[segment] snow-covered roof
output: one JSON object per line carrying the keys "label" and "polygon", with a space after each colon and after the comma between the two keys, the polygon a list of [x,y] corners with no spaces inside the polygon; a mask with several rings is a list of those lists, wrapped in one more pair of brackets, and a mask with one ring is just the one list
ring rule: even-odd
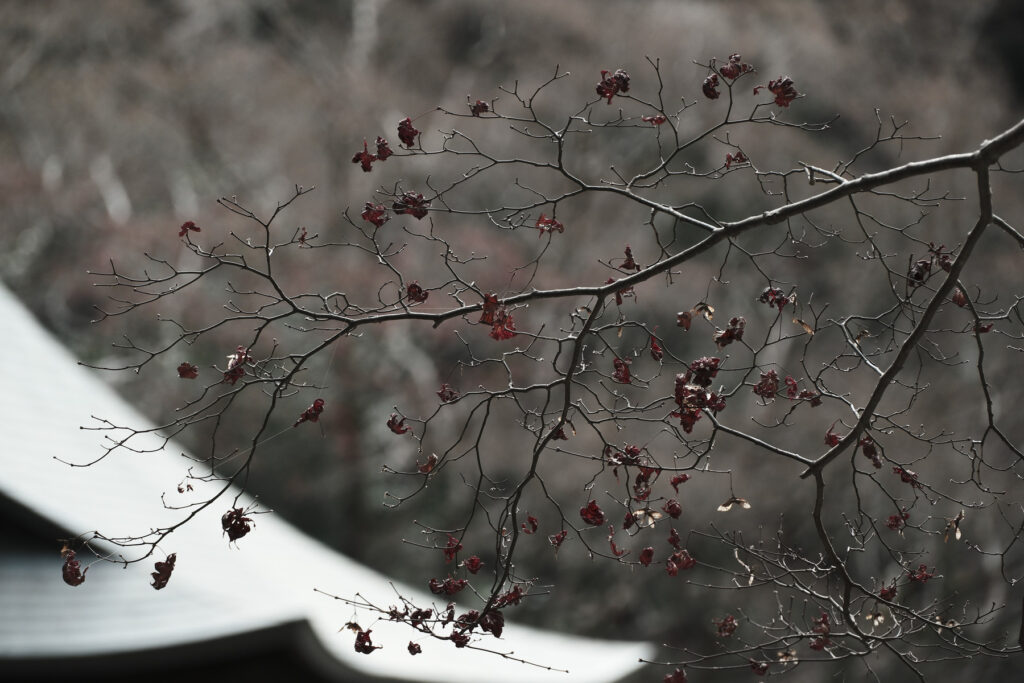
{"label": "snow-covered roof", "polygon": [[[158,592],[148,586],[152,560],[123,567],[101,561],[92,565],[82,586],[72,587],[62,583],[57,545],[49,562],[8,553],[0,555],[0,670],[4,659],[38,660],[139,652],[193,644],[304,621],[320,647],[343,668],[365,678],[457,682],[616,681],[640,667],[638,660],[653,654],[649,644],[595,640],[508,624],[500,641],[487,636],[481,645],[570,673],[547,670],[420,636],[408,626],[355,613],[352,608],[313,589],[341,596],[360,595],[381,605],[397,604],[399,593],[423,606],[437,601],[423,591],[400,585],[315,541],[273,514],[259,515],[253,532],[233,548],[221,534],[220,517],[229,504],[209,507],[167,539],[165,552],[178,552],[177,565],[167,587]],[[120,424],[139,426],[150,424],[93,372],[78,365],[67,349],[49,335],[7,289],[0,285],[0,318],[5,348],[2,376],[7,390],[0,394],[0,495],[74,535],[97,529],[109,534],[142,535],[154,526],[172,523],[182,515],[163,507],[160,494],[174,490],[190,463],[173,442],[163,451],[145,454],[121,453],[85,468],[71,467],[55,459],[82,463],[102,453],[103,433],[79,429],[98,415]],[[354,635],[341,627],[354,616],[383,648],[368,656],[354,651]],[[413,657],[405,650],[410,639],[421,642],[423,653]]]}

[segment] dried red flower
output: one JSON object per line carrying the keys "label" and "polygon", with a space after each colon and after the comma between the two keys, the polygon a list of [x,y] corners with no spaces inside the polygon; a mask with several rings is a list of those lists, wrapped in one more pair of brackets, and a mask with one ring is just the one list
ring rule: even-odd
{"label": "dried red flower", "polygon": [[863,454],[870,460],[876,469],[880,469],[882,465],[881,459],[878,455],[877,448],[871,436],[865,436],[858,441],[858,446],[861,447]]}
{"label": "dried red flower", "polygon": [[608,525],[609,532],[608,539],[612,555],[616,557],[621,557],[627,553],[627,550],[618,548],[614,540],[615,529],[613,525]]}
{"label": "dried red flower", "polygon": [[198,375],[198,367],[188,362],[183,362],[178,366],[177,370],[179,378],[188,379],[195,379]]}
{"label": "dried red flower", "polygon": [[367,142],[364,140],[363,150],[356,153],[352,159],[352,163],[359,163],[364,172],[368,172],[372,171],[372,163],[378,159],[378,157],[370,153],[369,154]]}
{"label": "dried red flower", "polygon": [[710,74],[704,81],[702,87],[702,91],[705,96],[710,99],[716,99],[720,97],[720,93],[717,89],[719,85],[719,79],[717,74]]}
{"label": "dried red flower", "polygon": [[550,233],[556,232],[564,233],[564,225],[553,217],[548,217],[542,213],[538,219],[535,226],[539,231],[539,236],[542,236],[546,231]]}
{"label": "dried red flower", "polygon": [[447,538],[446,545],[442,548],[445,558],[446,563],[450,562],[463,547],[460,541],[455,537],[449,534]]}
{"label": "dried red flower", "polygon": [[580,508],[580,515],[584,522],[592,526],[599,526],[604,524],[605,520],[604,512],[600,508],[598,504],[595,500],[590,500],[586,506]]}
{"label": "dried red flower", "polygon": [[737,53],[729,55],[729,63],[719,68],[719,73],[724,77],[730,80],[734,80],[744,73],[750,72],[754,69],[751,65],[741,61],[741,55]]}
{"label": "dried red flower", "polygon": [[750,665],[751,671],[757,675],[764,675],[768,672],[769,668],[769,662],[761,662],[753,660],[750,660]]}
{"label": "dried red flower", "polygon": [[523,533],[529,535],[535,533],[539,527],[539,523],[536,517],[528,514],[527,521],[521,524],[521,529]]}
{"label": "dried red flower", "polygon": [[748,161],[748,159],[742,151],[738,151],[735,155],[731,153],[727,153],[725,161],[725,168],[728,169],[734,164],[738,164],[743,163]]}
{"label": "dried red flower", "polygon": [[656,361],[661,361],[664,355],[663,349],[658,342],[658,340],[652,334],[650,340],[650,354],[652,358]]}
{"label": "dried red flower", "polygon": [[639,556],[639,561],[642,566],[646,567],[650,565],[653,560],[654,554],[654,548],[649,546],[644,548],[641,552]]}
{"label": "dried red flower", "polygon": [[415,281],[407,285],[406,301],[412,303],[422,303],[426,301],[430,293],[426,291]]}
{"label": "dried red flower", "polygon": [[567,537],[568,532],[566,530],[562,530],[556,534],[549,536],[548,539],[552,546],[557,550],[562,544]]}
{"label": "dried red flower", "polygon": [[462,631],[453,631],[449,638],[451,639],[457,648],[464,648],[469,644],[470,640],[469,635]]}
{"label": "dried red flower", "polygon": [[601,70],[601,76],[602,80],[596,85],[596,91],[599,96],[607,99],[607,103],[610,105],[614,96],[618,94],[628,92],[630,78],[627,72],[621,69],[619,69],[612,73],[606,70]]}
{"label": "dried red flower", "polygon": [[953,303],[962,308],[967,306],[968,300],[966,295],[963,290],[958,287],[954,293],[952,297]]}
{"label": "dried red flower", "polygon": [[438,594],[453,595],[464,589],[468,582],[464,579],[453,579],[450,575],[442,581],[435,578],[431,578],[428,583],[431,592]]}
{"label": "dried red flower", "polygon": [[475,103],[469,104],[472,116],[476,117],[480,117],[481,114],[489,112],[490,110],[488,103],[484,101],[480,100],[476,100]]}
{"label": "dried red flower", "polygon": [[357,633],[355,643],[354,645],[355,651],[364,654],[370,654],[381,647],[379,646],[373,646],[370,635],[373,630],[362,631],[361,629]]}
{"label": "dried red flower", "polygon": [[380,227],[390,219],[385,206],[381,204],[374,204],[367,201],[361,214],[362,219],[373,224],[376,228]]}
{"label": "dried red flower", "polygon": [[678,532],[675,528],[671,528],[667,541],[670,545],[678,550],[680,549],[681,539]]}
{"label": "dried red flower", "polygon": [[459,392],[446,383],[442,383],[440,390],[436,393],[443,403],[452,403],[460,398]]}
{"label": "dried red flower", "polygon": [[768,86],[758,86],[754,88],[754,94],[757,95],[760,89],[765,87],[776,96],[774,102],[777,106],[788,107],[791,102],[796,99],[799,95],[794,86],[792,79],[788,77],[780,76],[779,78],[769,81]]}
{"label": "dried red flower", "polygon": [[766,401],[774,399],[779,389],[779,379],[775,370],[770,370],[766,373],[761,373],[760,380],[758,384],[753,387],[753,391],[756,395],[760,396]]}
{"label": "dried red flower", "polygon": [[495,313],[491,331],[489,334],[494,340],[503,341],[516,337],[516,330],[513,317],[510,311],[502,307]]}
{"label": "dried red flower", "polygon": [[386,159],[394,154],[390,148],[387,140],[379,136],[376,139],[376,145],[377,151],[376,156],[379,161],[384,162]]}
{"label": "dried red flower", "polygon": [[730,344],[734,341],[742,341],[745,325],[745,319],[742,317],[733,317],[725,330],[716,330],[713,339],[717,347],[720,349]]}
{"label": "dried red flower", "polygon": [[411,148],[415,144],[416,138],[420,133],[420,131],[413,127],[411,119],[408,117],[399,122],[398,127],[398,134],[401,141],[405,146]]}
{"label": "dried red flower", "polygon": [[759,302],[764,303],[777,308],[781,312],[786,304],[790,302],[789,297],[780,289],[769,286],[762,292],[758,298]]}
{"label": "dried red flower", "polygon": [[674,490],[678,493],[678,485],[685,482],[689,480],[689,475],[682,473],[672,477],[670,483]]}
{"label": "dried red flower", "polygon": [[192,221],[187,221],[182,224],[179,230],[179,237],[186,237],[190,231],[193,232],[200,232],[201,228]]}
{"label": "dried red flower", "polygon": [[496,638],[500,638],[502,634],[504,625],[504,618],[501,612],[495,609],[492,609],[479,618],[478,624],[483,631],[488,632],[495,636]]}
{"label": "dried red flower", "polygon": [[402,417],[400,420],[398,414],[392,412],[386,424],[393,433],[401,435],[410,431],[409,427],[403,426],[406,418]]}
{"label": "dried red flower", "polygon": [[899,466],[893,467],[893,473],[899,475],[902,482],[911,485],[912,488],[921,488],[921,484],[918,482],[916,473],[912,471]]}
{"label": "dried red flower", "polygon": [[495,317],[499,308],[499,303],[496,295],[492,293],[486,293],[483,300],[481,317],[479,322],[483,324],[493,325],[495,321]]}
{"label": "dried red flower", "polygon": [[405,192],[399,200],[393,202],[392,210],[397,214],[408,214],[420,220],[427,215],[431,202],[425,199],[422,193]]}
{"label": "dried red flower", "polygon": [[896,585],[895,580],[888,586],[883,586],[879,593],[879,597],[884,600],[890,601],[894,600],[897,594],[897,589]]}
{"label": "dried red flower", "polygon": [[890,529],[898,531],[904,527],[906,520],[908,520],[910,516],[906,510],[902,510],[899,514],[889,516],[885,525]]}
{"label": "dried red flower", "polygon": [[663,683],[687,683],[687,680],[685,672],[677,668],[674,672],[670,674],[666,674],[663,680]]}
{"label": "dried red flower", "polygon": [[323,411],[325,401],[318,397],[300,416],[298,420],[292,426],[296,427],[300,424],[307,421],[314,422],[318,422],[320,416]]}
{"label": "dried red flower", "polygon": [[74,587],[82,584],[85,580],[85,575],[88,569],[82,570],[80,567],[80,562],[76,559],[76,555],[75,551],[65,548],[62,552],[64,563],[62,567],[62,577],[64,582],[68,585]]}
{"label": "dried red flower", "polygon": [[833,432],[832,430],[836,423],[834,422],[830,427],[827,432],[825,438],[825,444],[831,447],[838,445],[842,437],[838,434]]}
{"label": "dried red flower", "polygon": [[155,571],[150,574],[153,580],[152,587],[157,590],[160,590],[166,586],[174,569],[176,560],[176,553],[170,553],[163,562],[157,561],[154,565]]}
{"label": "dried red flower", "polygon": [[420,645],[411,641],[410,641],[407,647],[408,651],[410,655],[416,655],[422,653],[422,649]]}
{"label": "dried red flower", "polygon": [[465,568],[470,574],[476,574],[481,569],[483,564],[481,558],[475,555],[473,555],[462,562],[461,566]]}
{"label": "dried red flower", "polygon": [[642,116],[641,118],[643,122],[650,123],[656,126],[661,125],[667,121],[666,116],[659,114],[652,116]]}
{"label": "dried red flower", "polygon": [[921,563],[916,571],[912,570],[908,571],[908,578],[913,582],[926,583],[929,579],[934,577],[934,574],[928,571],[927,565]]}
{"label": "dried red flower", "polygon": [[675,499],[669,499],[662,508],[665,513],[674,519],[678,519],[681,515],[682,510],[679,502]]}
{"label": "dried red flower", "polygon": [[223,532],[227,534],[230,542],[235,542],[248,534],[251,530],[252,519],[246,516],[246,511],[242,508],[234,508],[228,510],[221,518]]}
{"label": "dried red flower", "polygon": [[631,361],[628,360],[624,361],[616,357],[613,361],[614,370],[612,376],[613,380],[620,383],[627,384],[631,383],[631,375],[629,367]]}
{"label": "dried red flower", "polygon": [[416,463],[418,471],[423,474],[429,474],[436,466],[438,462],[438,457],[436,454],[432,453],[422,465],[417,459]]}

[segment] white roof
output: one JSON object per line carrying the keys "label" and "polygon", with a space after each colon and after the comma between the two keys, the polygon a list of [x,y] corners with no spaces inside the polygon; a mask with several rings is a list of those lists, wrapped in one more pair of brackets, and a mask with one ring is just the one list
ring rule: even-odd
{"label": "white roof", "polygon": [[[637,660],[654,654],[649,644],[591,640],[509,624],[499,641],[487,634],[478,644],[569,672],[553,672],[420,636],[406,625],[376,619],[317,592],[315,588],[340,596],[359,594],[381,605],[398,604],[398,592],[420,605],[440,602],[423,591],[398,584],[311,539],[273,514],[258,515],[253,532],[232,548],[220,531],[220,517],[234,496],[228,495],[168,538],[164,551],[178,553],[177,566],[166,588],[158,592],[148,586],[154,558],[125,568],[100,561],[92,565],[82,586],[71,588],[62,582],[57,544],[50,562],[17,561],[0,554],[0,658],[34,659],[135,652],[199,642],[305,620],[322,647],[343,666],[363,676],[453,683],[486,680],[496,683],[536,681],[615,681],[641,667]],[[173,442],[163,451],[147,454],[119,453],[87,468],[70,467],[53,458],[82,463],[102,454],[103,433],[79,429],[97,415],[117,423],[138,426],[150,424],[90,370],[80,367],[68,351],[48,334],[5,287],[0,284],[0,317],[5,349],[2,374],[6,390],[0,394],[0,493],[45,519],[76,534],[99,530],[109,535],[141,535],[154,526],[176,522],[182,513],[164,509],[160,495],[173,492],[191,463]],[[385,647],[369,656],[354,652],[354,635],[341,627],[352,619],[373,631],[373,642]],[[405,649],[410,639],[421,642],[423,653],[412,658]],[[87,552],[79,554],[84,566],[90,558]]]}

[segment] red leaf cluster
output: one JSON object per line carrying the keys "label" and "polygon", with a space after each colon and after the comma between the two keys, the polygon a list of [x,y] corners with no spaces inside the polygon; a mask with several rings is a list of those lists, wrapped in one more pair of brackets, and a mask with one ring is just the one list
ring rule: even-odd
{"label": "red leaf cluster", "polygon": [[414,303],[422,303],[426,301],[430,293],[426,291],[418,284],[419,283],[414,281],[407,286],[406,298],[407,302]]}
{"label": "red leaf cluster", "polygon": [[480,557],[473,555],[462,562],[461,566],[465,568],[470,574],[476,574],[482,567],[482,561]]}
{"label": "red leaf cluster", "polygon": [[890,529],[898,531],[904,527],[906,522],[910,516],[906,510],[902,510],[899,514],[889,516],[885,525]]}
{"label": "red leaf cluster", "polygon": [[227,534],[230,542],[234,542],[248,534],[251,530],[252,519],[246,516],[246,511],[242,508],[233,508],[226,512],[221,519],[223,532]]}
{"label": "red leaf cluster", "polygon": [[927,565],[921,563],[916,571],[912,570],[908,571],[908,578],[913,582],[926,583],[929,579],[934,577],[934,574],[928,571]]}
{"label": "red leaf cluster", "polygon": [[410,191],[403,194],[401,198],[393,203],[392,209],[397,215],[408,214],[420,220],[427,215],[431,202],[425,199],[422,193],[414,193]]}
{"label": "red leaf cluster", "polygon": [[398,127],[398,134],[401,141],[405,146],[411,148],[415,144],[416,138],[421,132],[414,127],[413,127],[411,119],[408,117],[399,122]]}
{"label": "red leaf cluster", "polygon": [[777,307],[780,313],[786,304],[790,301],[789,297],[780,289],[769,286],[762,292],[758,298],[759,302],[764,303],[772,307]]}
{"label": "red leaf cluster", "polygon": [[595,500],[590,500],[586,506],[580,508],[580,515],[584,522],[592,526],[599,526],[604,524],[605,520],[605,515]]}
{"label": "red leaf cluster", "polygon": [[539,527],[539,523],[536,517],[528,514],[527,521],[521,524],[521,529],[524,534],[530,535],[536,532]]}
{"label": "red leaf cluster", "polygon": [[726,615],[722,620],[713,620],[713,622],[717,628],[717,632],[720,637],[729,637],[734,633],[738,625],[735,619],[732,615]]}
{"label": "red leaf cluster", "polygon": [[709,99],[716,99],[720,97],[720,92],[718,91],[719,83],[719,79],[717,74],[711,73],[704,81],[702,85],[702,93]]}
{"label": "red leaf cluster", "polygon": [[186,237],[189,232],[200,232],[201,228],[192,221],[187,221],[182,224],[179,230],[179,237]]}
{"label": "red leaf cluster", "polygon": [[198,375],[198,367],[188,362],[183,362],[178,366],[177,371],[180,379],[195,379]]}
{"label": "red leaf cluster", "polygon": [[734,164],[740,164],[749,161],[744,152],[738,151],[735,155],[731,153],[727,153],[725,161],[725,168],[728,169]]}
{"label": "red leaf cluster", "polygon": [[428,583],[431,592],[438,594],[453,595],[464,589],[468,582],[464,579],[455,579],[449,576],[442,581],[435,578],[430,579]]}
{"label": "red leaf cluster", "polygon": [[607,103],[610,105],[614,96],[618,94],[628,92],[630,79],[628,73],[621,68],[612,73],[606,70],[601,70],[601,76],[602,80],[596,85],[596,91],[599,96],[607,99]]}
{"label": "red leaf cluster", "polygon": [[546,231],[550,233],[556,232],[564,233],[564,225],[553,217],[548,217],[542,213],[538,219],[535,226],[539,231],[539,236],[542,236]]}
{"label": "red leaf cluster", "polygon": [[374,204],[367,201],[361,214],[362,219],[373,224],[376,228],[380,227],[390,219],[385,206],[381,204]]}
{"label": "red leaf cluster", "polygon": [[443,403],[452,403],[460,398],[459,392],[446,383],[442,383],[440,390],[436,393]]}
{"label": "red leaf cluster", "polygon": [[409,427],[403,426],[406,418],[402,417],[401,420],[396,413],[392,413],[389,418],[386,424],[393,433],[401,435],[410,431]]}
{"label": "red leaf cluster", "polygon": [[488,103],[484,101],[480,100],[476,100],[475,103],[469,104],[472,116],[476,117],[480,117],[481,114],[489,112],[490,110]]}
{"label": "red leaf cluster", "polygon": [[85,580],[85,575],[88,569],[82,570],[80,567],[80,563],[76,558],[76,554],[74,550],[66,549],[62,551],[64,562],[62,569],[62,577],[64,582],[68,585],[74,587],[82,584]]}
{"label": "red leaf cluster", "polygon": [[774,103],[778,106],[783,107],[788,107],[791,102],[796,99],[799,95],[795,88],[792,79],[781,75],[779,78],[769,81],[768,86],[758,86],[754,88],[754,95],[758,94],[759,90],[765,87],[775,95]]}
{"label": "red leaf cluster", "polygon": [[727,327],[725,330],[716,330],[713,339],[717,347],[721,349],[735,341],[742,341],[745,325],[745,319],[739,316],[731,318]]}
{"label": "red leaf cluster", "polygon": [[154,565],[155,571],[150,574],[153,580],[152,587],[157,590],[160,590],[166,586],[174,569],[176,560],[176,553],[170,553],[163,562],[157,561]]}
{"label": "red leaf cluster", "polygon": [[325,403],[323,399],[317,398],[299,417],[297,421],[293,425],[294,428],[305,422],[318,422],[320,416],[323,411]]}
{"label": "red leaf cluster", "polygon": [[753,67],[746,63],[741,61],[741,54],[735,53],[730,55],[728,64],[724,65],[719,69],[719,73],[724,77],[730,80],[734,80],[743,74],[752,71]]}
{"label": "red leaf cluster", "polygon": [[356,633],[356,638],[354,646],[356,652],[364,654],[370,654],[381,647],[379,646],[374,646],[371,640],[371,635],[372,630],[368,630],[364,631],[360,630]]}
{"label": "red leaf cluster", "polygon": [[761,397],[766,401],[774,399],[779,389],[779,379],[776,370],[770,370],[766,373],[761,373],[760,380],[753,388],[753,392],[757,395]]}
{"label": "red leaf cluster", "polygon": [[631,380],[631,375],[629,366],[632,361],[615,358],[613,361],[614,370],[612,376],[614,381],[625,384],[630,384]]}

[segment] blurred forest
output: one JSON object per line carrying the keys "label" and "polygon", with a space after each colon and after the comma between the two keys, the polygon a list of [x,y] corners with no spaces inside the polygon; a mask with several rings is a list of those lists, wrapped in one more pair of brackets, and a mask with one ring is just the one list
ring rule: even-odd
{"label": "blurred forest", "polygon": [[[668,93],[696,101],[706,70],[693,64],[739,52],[759,70],[758,83],[788,73],[806,96],[789,116],[800,121],[837,121],[823,134],[794,136],[784,132],[741,142],[768,167],[790,169],[802,161],[827,168],[873,142],[880,120],[911,121],[907,134],[933,138],[884,148],[859,167],[862,173],[941,154],[968,151],[1020,119],[1024,96],[1024,5],[1011,0],[827,2],[823,0],[701,1],[520,0],[508,3],[453,0],[46,2],[9,0],[0,9],[0,276],[78,356],[99,364],[118,363],[110,343],[126,333],[142,345],[175,333],[145,314],[90,324],[107,302],[86,270],[103,271],[111,261],[130,269],[148,253],[185,265],[190,257],[177,238],[177,227],[186,219],[208,228],[239,224],[214,201],[230,195],[264,212],[289,196],[295,184],[318,187],[281,218],[287,225],[329,236],[346,229],[343,221],[396,176],[364,173],[350,160],[364,139],[393,132],[396,121],[437,108],[463,111],[467,100],[500,98],[499,85],[540,84],[558,69],[572,73],[556,90],[569,112],[592,94],[601,69],[627,68],[637,88],[654,75],[645,57],[659,60]],[[416,539],[415,519],[428,516],[440,528],[447,520],[438,502],[459,494],[457,480],[433,484],[452,487],[389,511],[382,503],[394,481],[381,477],[381,466],[408,467],[412,456],[392,439],[381,420],[399,403],[414,410],[446,380],[460,349],[452,336],[399,325],[333,355],[323,430],[268,442],[248,485],[268,507],[337,549],[404,580],[419,581],[436,558],[399,539]],[[697,592],[664,576],[641,582],[615,562],[595,562],[567,548],[556,559],[548,552],[528,570],[556,588],[549,597],[524,604],[511,618],[594,635],[674,643],[682,631],[708,631],[707,609],[689,610]],[[595,231],[591,237],[554,242],[549,287],[604,280],[598,261],[618,253],[636,216],[614,216],[600,203],[578,208],[573,221]],[[857,281],[857,262],[838,261],[833,265],[791,265],[803,291],[824,301],[853,282],[870,298],[872,284]],[[152,387],[152,379],[124,373],[102,375],[157,421],[182,401],[183,386]],[[732,220],[761,209],[764,196],[744,184],[711,183],[697,200]],[[288,276],[293,286],[328,289],[342,277],[359,276],[358,263],[343,261],[300,265]],[[161,310],[163,317],[195,322],[218,316],[225,297],[212,294]],[[983,258],[992,279],[1020,279],[1019,255],[993,247]],[[935,241],[955,241],[974,204],[944,210]],[[770,470],[749,473],[759,488],[748,497],[767,508],[789,492],[772,490]],[[580,162],[600,165],[616,153],[628,162],[630,150],[580,146]],[[1000,211],[1024,216],[1024,193],[1003,187]],[[748,292],[723,292],[716,300],[722,310],[750,308]],[[519,253],[495,254],[498,270],[535,248],[536,234],[527,230]],[[673,325],[678,302],[640,298],[636,304],[664,311],[665,327]],[[386,173],[444,174],[441,156],[412,169],[385,168]],[[416,121],[426,138],[450,123],[429,114]],[[218,349],[195,352],[200,366],[224,361]],[[693,277],[701,291],[719,266],[713,262]],[[465,250],[488,251],[486,239],[466,234]],[[750,533],[774,534],[775,519],[763,519]],[[205,435],[199,430],[182,436],[189,447],[200,447]],[[623,232],[610,246],[597,238],[603,230]],[[735,594],[723,590],[721,611],[734,609]],[[727,488],[694,494],[721,501]],[[1000,602],[1010,599],[1002,585],[989,597]],[[950,387],[931,401],[944,402],[958,390]],[[698,105],[692,114],[696,128],[706,115]],[[164,358],[169,373],[180,358]],[[542,106],[559,111],[557,99]]]}

